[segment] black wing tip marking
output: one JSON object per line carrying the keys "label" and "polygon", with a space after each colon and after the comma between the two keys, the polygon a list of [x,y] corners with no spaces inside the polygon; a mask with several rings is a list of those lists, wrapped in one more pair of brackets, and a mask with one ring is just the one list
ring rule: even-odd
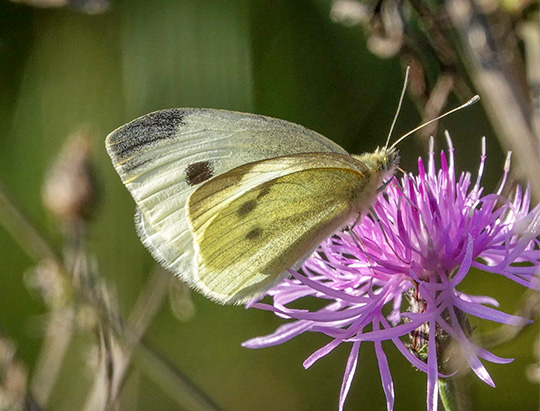
{"label": "black wing tip marking", "polygon": [[123,168],[128,172],[143,164],[136,161],[136,154],[143,149],[147,149],[153,145],[163,140],[171,138],[175,136],[179,127],[186,124],[185,117],[190,113],[184,109],[167,109],[148,114],[138,118],[117,129],[108,136],[106,140],[107,150],[115,164],[122,163]]}

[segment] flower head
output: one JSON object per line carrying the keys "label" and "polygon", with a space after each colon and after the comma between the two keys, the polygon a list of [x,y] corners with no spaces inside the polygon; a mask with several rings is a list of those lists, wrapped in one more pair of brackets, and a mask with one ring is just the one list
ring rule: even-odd
{"label": "flower head", "polygon": [[[473,267],[503,277],[529,288],[539,289],[538,271],[540,264],[540,206],[530,210],[530,191],[518,187],[511,200],[501,195],[509,169],[509,159],[506,164],[502,182],[496,194],[485,194],[480,184],[485,160],[485,141],[478,176],[473,185],[470,173],[463,173],[456,181],[453,149],[449,138],[449,159],[442,151],[440,169],[436,170],[433,149],[430,153],[427,169],[420,158],[418,175],[406,174],[399,184],[390,184],[373,206],[374,211],[353,228],[336,234],[324,242],[303,265],[300,271],[291,271],[292,277],[267,292],[273,299],[273,305],[256,302],[253,307],[270,311],[292,321],[281,326],[272,334],[247,340],[243,345],[250,348],[260,348],[280,344],[308,331],[326,334],[332,340],[303,362],[306,368],[342,343],[349,343],[351,348],[340,393],[339,409],[342,409],[356,369],[360,346],[364,342],[373,342],[389,411],[394,407],[394,388],[389,365],[382,345],[383,341],[391,341],[414,366],[427,374],[427,409],[436,410],[438,402],[438,379],[458,371],[447,363],[451,342],[460,347],[461,355],[480,379],[493,386],[493,381],[480,359],[495,363],[506,363],[513,360],[500,358],[473,343],[467,317],[473,316],[503,324],[521,325],[529,321],[497,310],[497,300],[486,296],[469,295],[459,291],[460,284]],[[309,297],[323,301],[324,307],[314,311],[288,307],[291,303]]]}

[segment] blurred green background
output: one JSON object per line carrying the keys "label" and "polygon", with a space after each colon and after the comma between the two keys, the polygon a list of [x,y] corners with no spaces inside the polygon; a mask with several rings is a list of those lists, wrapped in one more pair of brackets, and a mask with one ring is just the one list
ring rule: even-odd
{"label": "blurred green background", "polygon": [[[59,251],[64,243],[59,223],[43,209],[41,190],[46,171],[68,137],[84,127],[94,139],[94,155],[101,199],[87,233],[87,248],[126,317],[130,312],[155,264],[136,236],[133,220],[134,203],[113,169],[104,147],[104,138],[111,130],[147,112],[170,107],[211,107],[253,112],[293,121],[324,134],[352,152],[369,151],[385,141],[403,83],[403,68],[397,58],[379,59],[367,50],[362,29],[334,23],[330,18],[331,1],[321,0],[191,0],[115,1],[106,13],[90,15],[71,9],[42,9],[0,0],[0,178],[7,192]],[[284,321],[266,312],[219,305],[193,294],[194,314],[184,317],[175,316],[166,298],[146,334],[145,341],[184,373],[222,407],[229,410],[337,410],[339,391],[349,349],[344,345],[305,371],[301,362],[329,340],[319,334],[304,335],[280,346],[254,351],[240,347],[241,341],[274,331]],[[41,348],[48,308],[37,291],[27,285],[35,264],[4,229],[0,228],[0,334],[14,343],[19,358],[31,377]],[[539,328],[530,328],[515,341],[494,350],[497,355],[516,358],[510,365],[487,364],[498,388],[492,389],[471,375],[467,380],[472,393],[472,409],[507,410],[538,410],[538,386],[526,380],[526,370],[535,360],[533,346]],[[479,104],[446,119],[440,129],[449,128],[457,149],[457,169],[478,171],[481,135],[488,136],[487,188],[495,187],[505,158]],[[47,409],[70,410],[82,408],[94,377],[88,364],[96,338],[93,332],[78,332],[69,348]],[[347,410],[384,410],[385,404],[373,348],[365,343],[361,350],[359,365],[346,405]],[[177,409],[181,408],[147,372],[136,364],[131,367],[121,396],[120,409]],[[389,346],[388,353],[396,391],[396,410],[425,409],[426,378]],[[498,297],[505,312],[513,311],[523,290],[510,283],[480,276],[468,284],[472,293]],[[416,126],[421,121],[412,102],[406,101],[396,128],[396,137]],[[403,169],[414,171],[423,146],[411,139],[401,147]]]}

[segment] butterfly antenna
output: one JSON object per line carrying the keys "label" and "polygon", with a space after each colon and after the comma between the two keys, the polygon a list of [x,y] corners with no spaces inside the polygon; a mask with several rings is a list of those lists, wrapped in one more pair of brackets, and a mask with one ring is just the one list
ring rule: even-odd
{"label": "butterfly antenna", "polygon": [[390,150],[396,147],[396,145],[409,136],[419,130],[434,122],[439,120],[455,112],[478,102],[481,98],[477,95],[473,97],[465,103],[439,116],[422,124],[414,129],[408,132],[397,140],[398,141],[394,142],[390,148]]}
{"label": "butterfly antenna", "polygon": [[410,66],[407,66],[405,76],[404,82],[401,94],[396,112],[388,134],[386,142],[384,146],[384,151],[386,151],[388,147],[389,142],[399,115],[404,98],[408,83],[409,74],[410,70]]}

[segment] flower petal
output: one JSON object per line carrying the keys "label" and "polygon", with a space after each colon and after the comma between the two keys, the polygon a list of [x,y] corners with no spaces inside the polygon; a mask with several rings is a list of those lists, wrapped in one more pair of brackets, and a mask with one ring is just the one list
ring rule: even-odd
{"label": "flower petal", "polygon": [[350,388],[357,366],[360,343],[356,341],[353,345],[350,353],[348,359],[342,384],[340,391],[339,402],[339,411],[343,411],[344,404]]}

